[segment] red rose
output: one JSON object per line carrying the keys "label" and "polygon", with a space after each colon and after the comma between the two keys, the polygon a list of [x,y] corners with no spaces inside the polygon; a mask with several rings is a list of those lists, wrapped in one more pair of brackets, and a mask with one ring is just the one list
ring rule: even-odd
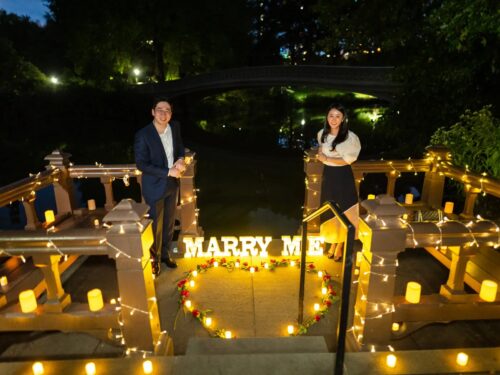
{"label": "red rose", "polygon": [[314,264],[310,264],[309,263],[308,268],[312,270],[313,269],[315,268]]}
{"label": "red rose", "polygon": [[276,263],[276,260],[275,259],[271,259],[270,262],[272,263]]}
{"label": "red rose", "polygon": [[213,259],[212,257],[208,262],[209,264],[213,264],[215,261],[214,257]]}
{"label": "red rose", "polygon": [[221,264],[227,263],[226,258],[223,258],[220,260]]}
{"label": "red rose", "polygon": [[247,267],[248,266],[248,262],[244,262],[243,265],[243,266]]}
{"label": "red rose", "polygon": [[195,308],[192,312],[192,315],[196,318],[198,318],[200,314],[200,312],[196,309]]}
{"label": "red rose", "polygon": [[203,264],[202,263],[201,268],[206,269],[207,268],[207,264]]}
{"label": "red rose", "polygon": [[324,275],[323,278],[323,280],[326,281],[331,279],[331,276],[327,274],[328,275]]}
{"label": "red rose", "polygon": [[181,293],[182,296],[187,297],[189,296],[189,291],[187,290],[183,290]]}
{"label": "red rose", "polygon": [[325,302],[326,306],[330,307],[332,303],[331,302],[330,300],[326,300]]}
{"label": "red rose", "polygon": [[180,289],[182,287],[187,283],[187,279],[182,279],[184,280],[179,281],[177,285]]}
{"label": "red rose", "polygon": [[321,317],[322,316],[317,315],[316,314],[315,319],[316,322],[320,321]]}
{"label": "red rose", "polygon": [[260,267],[255,266],[254,269],[255,272],[258,272],[259,268]]}

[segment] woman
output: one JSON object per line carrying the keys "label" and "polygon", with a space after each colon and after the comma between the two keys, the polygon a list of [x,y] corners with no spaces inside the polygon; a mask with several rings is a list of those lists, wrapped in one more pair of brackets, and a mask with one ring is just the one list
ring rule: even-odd
{"label": "woman", "polygon": [[[341,104],[332,104],[328,109],[324,128],[318,132],[318,141],[319,145],[317,159],[324,164],[321,193],[321,204],[327,201],[333,201],[339,204],[341,209],[356,228],[359,220],[358,199],[353,173],[350,164],[357,160],[361,147],[359,139],[354,133],[348,130],[346,110]],[[322,217],[322,221],[330,219],[321,225],[322,236],[326,231],[325,241],[331,245],[327,255],[339,263],[342,259],[344,242],[346,234],[337,218],[331,219],[334,214],[330,214],[326,217]]]}

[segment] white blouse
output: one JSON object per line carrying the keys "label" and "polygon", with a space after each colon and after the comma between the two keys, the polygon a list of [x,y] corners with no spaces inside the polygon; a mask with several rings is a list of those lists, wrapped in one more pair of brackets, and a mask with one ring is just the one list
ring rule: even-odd
{"label": "white blouse", "polygon": [[[319,146],[321,150],[324,155],[330,158],[336,158],[343,159],[346,163],[351,164],[356,161],[360,152],[361,148],[360,140],[357,135],[350,131],[348,131],[348,135],[345,141],[337,145],[334,151],[331,151],[331,145],[336,136],[331,134],[328,134],[324,143],[321,142],[321,137],[323,133],[323,128],[318,133],[317,137]],[[324,161],[324,164],[331,166],[341,166],[334,163]]]}

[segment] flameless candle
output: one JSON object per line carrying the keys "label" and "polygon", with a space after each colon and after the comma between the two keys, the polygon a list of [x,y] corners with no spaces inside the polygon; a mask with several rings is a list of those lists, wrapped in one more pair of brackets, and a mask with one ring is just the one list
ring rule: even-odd
{"label": "flameless candle", "polygon": [[386,363],[388,367],[393,368],[396,366],[397,361],[397,357],[395,355],[391,354],[388,354],[386,358]]}
{"label": "flameless candle", "polygon": [[215,261],[214,260],[213,265],[215,268],[218,267],[218,263],[219,262]]}
{"label": "flameless candle", "polygon": [[232,332],[230,331],[226,331],[225,334],[225,338],[227,339],[231,339],[232,337]]}
{"label": "flameless candle", "polygon": [[405,204],[412,204],[413,202],[413,194],[410,193],[405,195]]}
{"label": "flameless candle", "polygon": [[290,266],[294,267],[296,264],[296,262],[295,261],[291,261],[290,264]]}
{"label": "flameless candle", "polygon": [[266,269],[270,268],[269,267],[268,263],[264,263],[264,268]]}
{"label": "flameless candle", "polygon": [[100,223],[98,219],[95,219],[94,221],[94,225],[97,229],[98,228],[100,227]]}
{"label": "flameless candle", "polygon": [[235,262],[235,268],[239,268],[240,267],[240,263],[239,262]]}
{"label": "flameless candle", "polygon": [[46,224],[49,224],[55,221],[55,217],[54,212],[53,210],[46,210],[44,214],[45,216],[45,220]]}
{"label": "flameless candle", "polygon": [[290,334],[290,335],[294,333],[294,326],[292,325],[288,325],[287,330],[288,334]]}
{"label": "flameless candle", "polygon": [[145,360],[143,363],[143,370],[144,374],[151,374],[153,371],[153,366],[151,361],[149,360]]}
{"label": "flameless candle", "polygon": [[479,295],[482,300],[489,302],[494,302],[496,299],[497,291],[497,287],[498,289],[497,283],[491,280],[483,280],[481,286]]}
{"label": "flameless candle", "polygon": [[454,202],[447,201],[449,202],[445,202],[444,211],[444,213],[451,214],[453,213],[454,206]]}
{"label": "flameless candle", "polygon": [[399,331],[400,326],[399,323],[395,322],[396,323],[392,323],[392,331],[396,331],[395,332]]}
{"label": "flameless candle", "polygon": [[96,210],[96,203],[94,199],[91,199],[87,201],[88,206],[88,210],[91,211]]}
{"label": "flameless candle", "polygon": [[8,284],[8,280],[6,276],[2,276],[1,278],[0,276],[0,286],[3,287],[7,286]]}
{"label": "flameless candle", "polygon": [[40,375],[44,374],[44,368],[42,363],[40,362],[35,362],[32,366],[32,370],[34,375]]}
{"label": "flameless candle", "polygon": [[85,368],[86,375],[95,375],[96,373],[96,368],[95,363],[91,362],[87,362],[89,363],[86,363]]}
{"label": "flameless candle", "polygon": [[87,295],[89,307],[90,311],[94,311],[92,312],[98,311],[102,309],[104,305],[103,303],[103,299],[102,295],[101,290],[96,288],[89,291],[88,291]]}
{"label": "flameless candle", "polygon": [[322,271],[318,271],[317,275],[318,275],[319,278],[322,278],[323,276],[323,272]]}
{"label": "flameless candle", "polygon": [[25,290],[20,293],[19,296],[19,302],[23,313],[29,313],[35,311],[37,308],[37,301],[33,290],[29,289],[30,290]]}
{"label": "flameless candle", "polygon": [[190,300],[186,300],[184,304],[185,304],[186,308],[190,309],[192,306],[192,302]]}
{"label": "flameless candle", "polygon": [[208,328],[209,327],[212,325],[212,318],[210,317],[206,317],[205,320],[205,324]]}
{"label": "flameless candle", "polygon": [[373,200],[377,197],[373,194],[368,194],[368,195],[367,199],[369,200]]}
{"label": "flameless candle", "polygon": [[319,311],[320,307],[319,303],[315,303],[314,306],[314,311]]}
{"label": "flameless candle", "polygon": [[194,277],[197,277],[198,273],[197,270],[195,270],[192,272],[192,276]]}
{"label": "flameless candle", "polygon": [[359,275],[359,270],[357,267],[354,271],[355,276],[356,275]]}
{"label": "flameless candle", "polygon": [[421,290],[421,286],[419,283],[415,282],[408,282],[407,285],[405,297],[406,300],[411,303],[419,303],[420,299]]}
{"label": "flameless candle", "polygon": [[457,355],[456,362],[459,366],[466,366],[468,362],[468,358],[469,358],[467,354],[463,352],[459,352]]}
{"label": "flameless candle", "polygon": [[250,267],[250,273],[254,273],[255,272],[255,268],[254,267]]}

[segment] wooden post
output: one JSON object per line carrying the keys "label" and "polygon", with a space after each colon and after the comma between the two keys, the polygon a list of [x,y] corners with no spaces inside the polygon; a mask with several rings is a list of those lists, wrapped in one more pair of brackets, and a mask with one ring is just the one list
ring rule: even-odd
{"label": "wooden post", "polygon": [[397,173],[396,171],[386,172],[387,181],[386,194],[387,195],[393,197],[394,197],[395,190],[395,186],[396,180],[398,177]]}
{"label": "wooden post", "polygon": [[180,178],[180,203],[177,207],[176,216],[180,223],[180,230],[177,247],[178,247],[180,253],[185,253],[185,247],[182,239],[187,236],[203,236],[203,229],[199,226],[198,215],[196,190],[194,181],[196,166],[195,154],[188,151],[186,154],[186,160],[187,168],[183,175]]}
{"label": "wooden post", "polygon": [[47,301],[44,305],[44,312],[61,313],[65,307],[71,303],[71,296],[65,292],[62,286],[59,269],[59,265],[60,255],[33,255],[33,261],[36,267],[40,268],[43,274],[47,289]]}
{"label": "wooden post", "polygon": [[422,201],[426,202],[431,207],[439,210],[442,206],[443,194],[445,181],[445,177],[443,173],[439,171],[439,167],[442,162],[451,160],[449,149],[443,146],[432,146],[427,148],[428,154],[432,162],[430,171],[425,173],[422,195]]}
{"label": "wooden post", "polygon": [[76,203],[74,193],[74,187],[72,178],[70,176],[68,169],[70,165],[69,159],[71,155],[67,153],[62,153],[58,150],[55,150],[43,159],[49,161],[49,165],[45,169],[59,169],[61,173],[58,178],[54,178],[53,184],[58,216],[59,215],[69,213],[71,214],[76,207]]}
{"label": "wooden post", "polygon": [[146,204],[137,203],[129,199],[122,201],[117,205],[104,217],[102,221],[111,222],[113,226],[106,232],[106,239],[109,246],[109,256],[116,259],[117,278],[122,307],[121,312],[122,330],[125,343],[129,348],[135,347],[140,350],[156,352],[157,347],[166,347],[168,352],[172,352],[172,344],[164,345],[169,336],[161,332],[161,330],[149,252],[153,242],[152,221],[144,218],[149,208]]}
{"label": "wooden post", "polygon": [[398,219],[407,211],[395,202],[394,198],[387,195],[379,195],[376,199],[363,201],[361,205],[366,209],[369,215],[365,220],[361,219],[359,225],[359,237],[363,244],[361,265],[359,274],[358,287],[354,309],[354,334],[359,346],[362,350],[370,349],[370,345],[387,345],[391,337],[392,314],[397,258],[398,253],[405,249],[406,241],[406,226]]}

